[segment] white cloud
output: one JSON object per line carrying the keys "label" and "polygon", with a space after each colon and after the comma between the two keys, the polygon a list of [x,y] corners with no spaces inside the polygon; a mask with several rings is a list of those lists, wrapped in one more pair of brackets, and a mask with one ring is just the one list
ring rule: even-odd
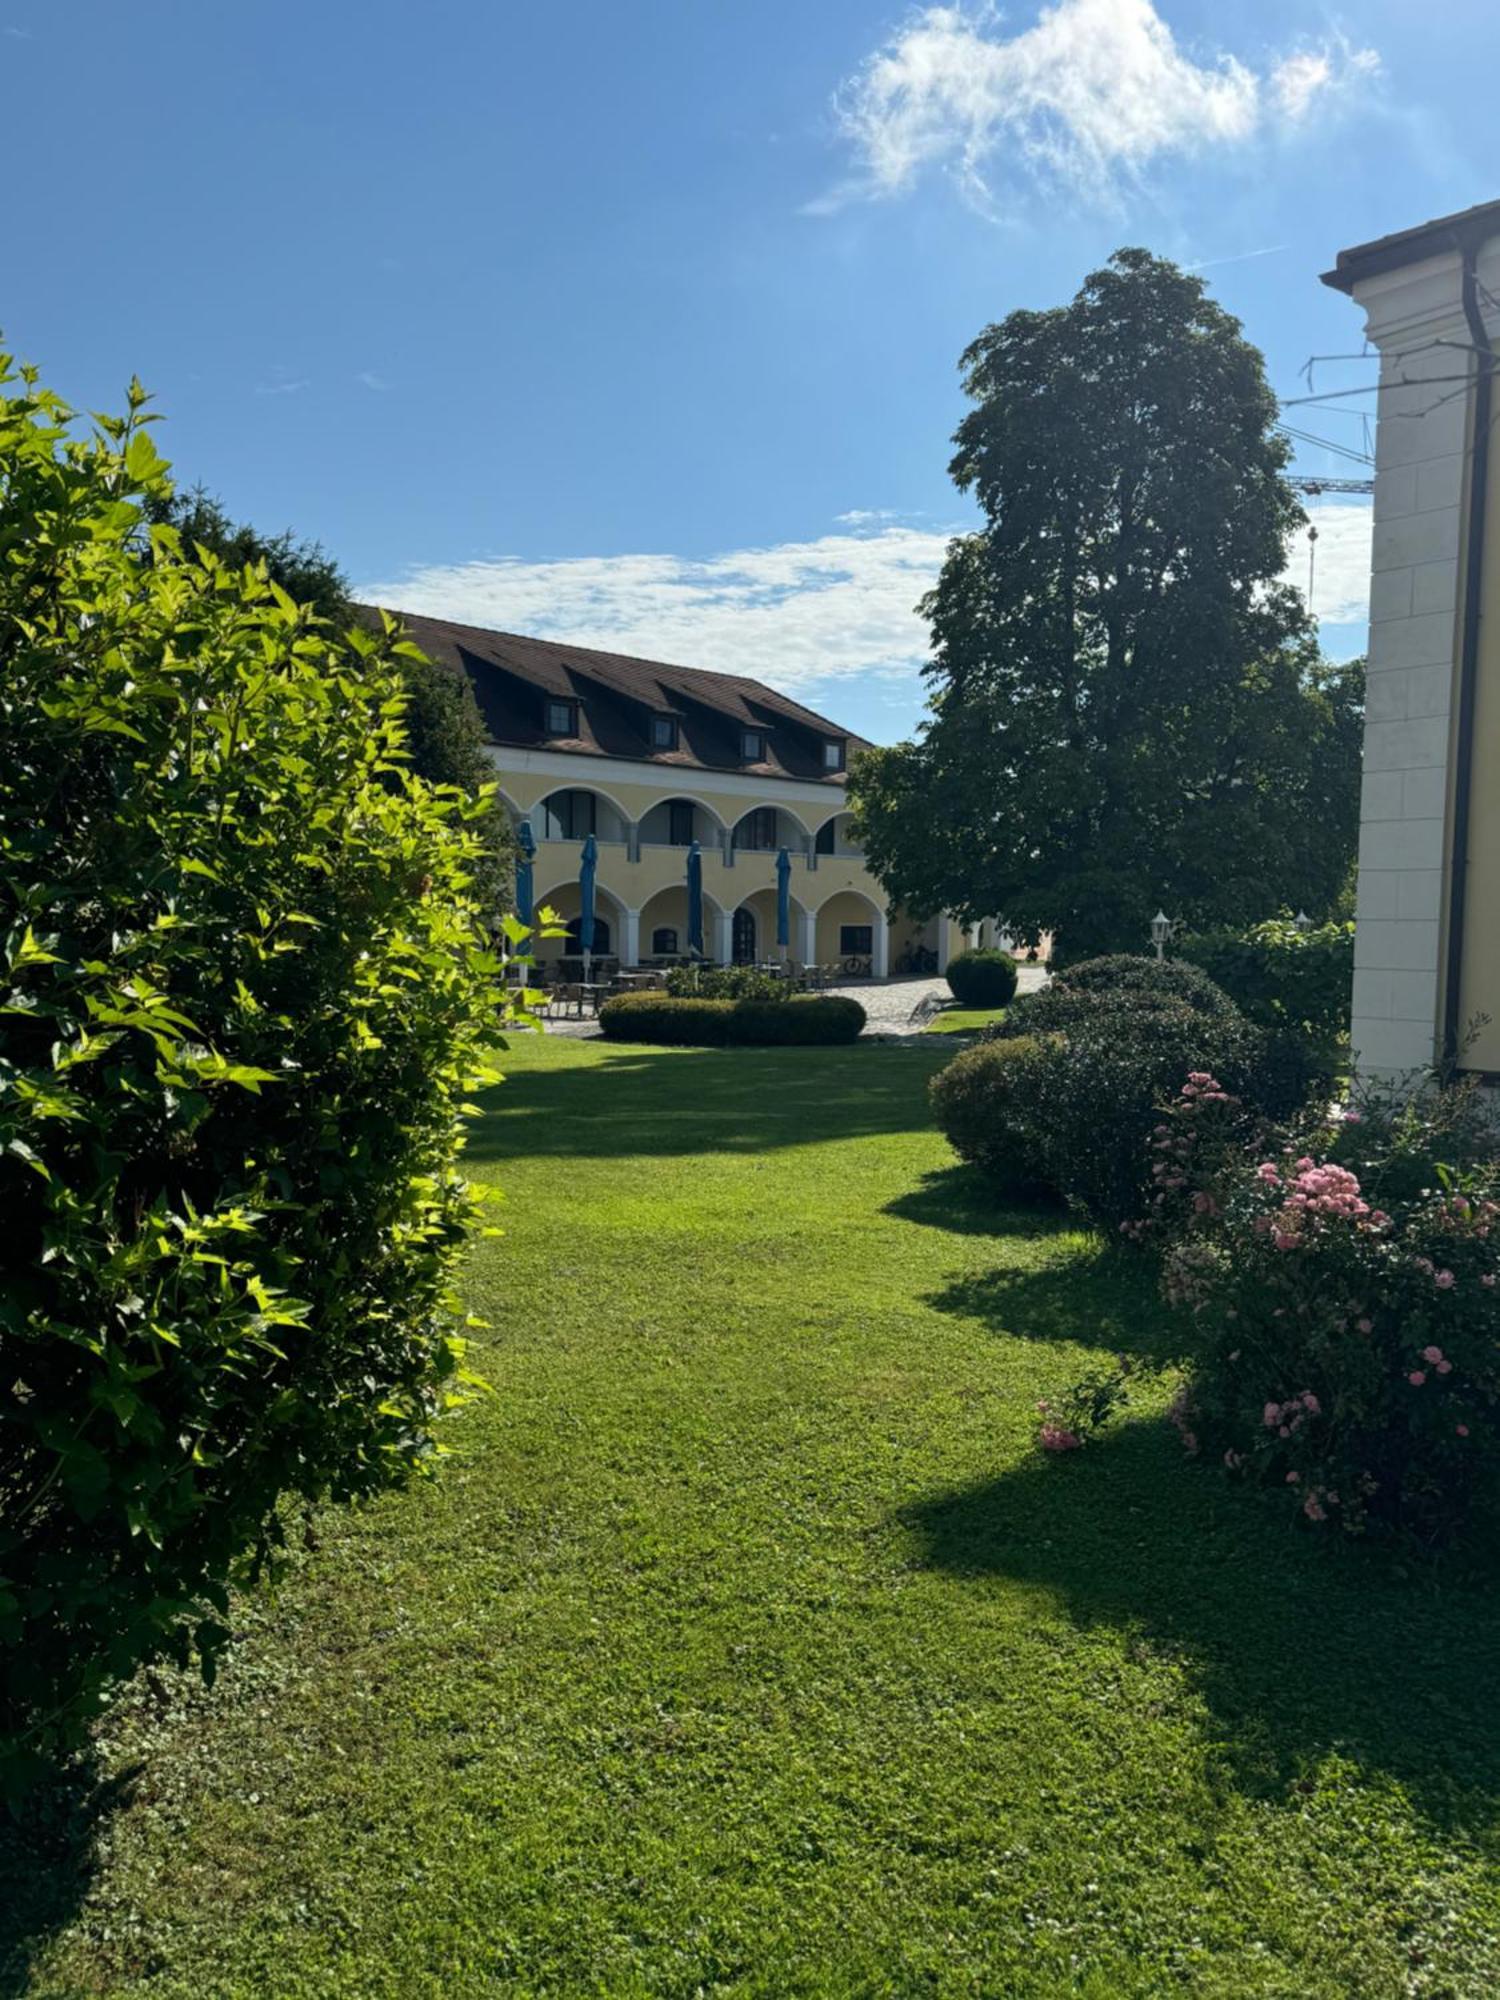
{"label": "white cloud", "polygon": [[391,386],[390,382],[371,369],[358,372],[355,378],[358,383],[374,392],[384,392],[389,390]]}
{"label": "white cloud", "polygon": [[302,379],[279,379],[269,383],[258,384],[254,393],[264,396],[278,396],[298,394],[311,385],[308,379]]}
{"label": "white cloud", "polygon": [[[360,584],[357,596],[392,608],[750,676],[799,697],[852,676],[914,675],[928,655],[928,631],[913,607],[938,576],[949,532],[889,524],[869,533],[844,533],[699,559],[649,554],[528,561],[512,558],[418,568],[399,579]],[[1369,503],[1313,502],[1318,533],[1315,608],[1326,622],[1362,622],[1366,616],[1370,541]],[[1286,577],[1305,589],[1308,577],[1306,537],[1292,551]]]}
{"label": "white cloud", "polygon": [[935,5],[917,11],[838,93],[834,112],[860,169],[853,181],[808,205],[812,213],[827,213],[851,198],[894,195],[908,190],[926,169],[941,168],[954,176],[970,199],[991,210],[1004,200],[995,183],[1023,174],[1106,200],[1160,158],[1244,145],[1276,121],[1298,123],[1319,100],[1374,75],[1378,56],[1337,38],[1288,53],[1263,74],[1227,52],[1198,59],[1181,48],[1151,0],[1058,0],[1029,27],[1006,37],[994,6]]}
{"label": "white cloud", "polygon": [[944,533],[887,524],[874,533],[833,533],[810,541],[741,550],[702,560],[651,554],[529,562],[511,558],[417,569],[401,580],[362,584],[358,596],[394,608],[747,675],[794,694],[855,674],[913,672],[928,653],[928,630],[913,608],[937,576],[949,537]]}

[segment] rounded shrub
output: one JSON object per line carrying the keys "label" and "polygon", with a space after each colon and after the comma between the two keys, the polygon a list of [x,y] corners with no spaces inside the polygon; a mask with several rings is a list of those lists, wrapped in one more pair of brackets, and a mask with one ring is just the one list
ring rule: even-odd
{"label": "rounded shrub", "polygon": [[1060,981],[1014,1002],[1003,1024],[959,1061],[980,1052],[998,1052],[1020,1038],[1028,1051],[988,1103],[997,1129],[982,1143],[966,1132],[960,1151],[1009,1183],[1007,1160],[1025,1158],[1030,1176],[1102,1222],[1114,1226],[1142,1215],[1152,1193],[1147,1140],[1161,1112],[1192,1072],[1211,1072],[1253,1110],[1280,1116],[1301,1106],[1308,1094],[1310,1073],[1295,1051],[1283,1048],[1231,1008],[1204,1012],[1167,992],[1128,988],[1073,989]]}
{"label": "rounded shrub", "polygon": [[962,1006],[980,1008],[1007,1006],[1015,993],[1018,975],[1016,961],[1006,952],[993,949],[969,949],[958,954],[950,961],[946,976],[953,996]]}
{"label": "rounded shrub", "polygon": [[1017,1198],[1033,1198],[1046,1192],[1049,1184],[1042,1173],[1035,1117],[1047,1051],[1039,1037],[1024,1036],[975,1043],[934,1076],[928,1090],[938,1125],[961,1158],[985,1173],[1001,1191]]}
{"label": "rounded shrub", "polygon": [[394,632],[336,635],[260,575],[184,552],[171,528],[143,529],[143,501],[171,493],[132,389],[130,415],[81,438],[64,407],[0,360],[0,1195],[0,1782],[17,1787],[79,1729],[112,1680],[161,1652],[211,1665],[227,1640],[230,1581],[276,1563],[286,1500],[344,1499],[389,1487],[431,1461],[433,1423],[462,1371],[449,1278],[472,1211],[457,1155],[463,1096],[502,1006],[471,886],[479,856],[464,800],[408,776]]}
{"label": "rounded shrub", "polygon": [[698,999],[653,993],[623,994],[605,1002],[599,1016],[602,1034],[613,1040],[662,1045],[709,1046],[830,1045],[855,1042],[865,1026],[866,1014],[857,1001],[841,996],[804,996],[773,1000]]}
{"label": "rounded shrub", "polygon": [[1157,959],[1154,955],[1120,954],[1098,956],[1067,967],[1055,975],[1052,985],[1074,991],[1149,994],[1175,999],[1208,1014],[1232,1015],[1238,1011],[1234,999],[1199,966],[1178,958]]}

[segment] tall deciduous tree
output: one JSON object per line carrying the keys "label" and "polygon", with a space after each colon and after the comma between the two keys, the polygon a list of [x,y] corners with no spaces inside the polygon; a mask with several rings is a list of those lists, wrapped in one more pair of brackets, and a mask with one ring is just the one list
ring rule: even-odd
{"label": "tall deciduous tree", "polygon": [[[268,576],[300,604],[307,604],[340,632],[360,617],[339,566],[318,542],[298,538],[291,530],[269,538],[250,525],[232,521],[220,501],[201,487],[156,498],[148,507],[149,520],[177,528],[186,548],[203,547],[237,569],[264,564]],[[410,652],[398,658],[407,703],[403,723],[411,768],[430,783],[458,785],[471,798],[493,782],[496,774],[485,753],[485,732],[471,687],[464,675]],[[493,913],[504,906],[510,890],[513,845],[508,818],[497,800],[476,824],[482,845],[480,889],[484,907]]]}
{"label": "tall deciduous tree", "polygon": [[1345,880],[1357,824],[1361,671],[1325,663],[1301,595],[1279,581],[1301,510],[1283,474],[1288,454],[1260,355],[1194,276],[1141,250],[1126,249],[1089,277],[1071,304],[1046,312],[1018,311],[986,329],[963,356],[964,386],[974,405],[957,432],[952,476],[980,504],[985,525],[952,543],[938,584],[921,606],[933,627],[930,716],[916,740],[860,758],[850,782],[870,861],[894,900],[916,911],[1000,916],[1025,940],[1054,929],[1068,954],[1140,944],[1157,905],[1195,924],[1260,919],[1283,903],[1322,914]]}

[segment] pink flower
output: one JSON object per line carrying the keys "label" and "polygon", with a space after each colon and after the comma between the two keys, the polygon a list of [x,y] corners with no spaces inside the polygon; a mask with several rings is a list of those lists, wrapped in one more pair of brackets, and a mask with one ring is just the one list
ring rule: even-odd
{"label": "pink flower", "polygon": [[1242,1455],[1232,1448],[1225,1450],[1223,1461],[1226,1467],[1231,1470],[1237,1470],[1243,1462]]}
{"label": "pink flower", "polygon": [[1437,1271],[1434,1276],[1434,1284],[1441,1289],[1451,1289],[1456,1282],[1454,1274],[1450,1269],[1443,1268]]}
{"label": "pink flower", "polygon": [[1074,1432],[1053,1424],[1044,1424],[1039,1431],[1039,1442],[1044,1450],[1051,1452],[1062,1452],[1079,1448],[1082,1441]]}
{"label": "pink flower", "polygon": [[1425,1384],[1427,1378],[1424,1370],[1412,1370],[1406,1378],[1411,1385],[1419,1387]]}
{"label": "pink flower", "polygon": [[1275,1428],[1280,1420],[1280,1406],[1273,1402],[1266,1402],[1263,1411],[1263,1424],[1269,1428]]}
{"label": "pink flower", "polygon": [[1308,1391],[1303,1394],[1302,1400],[1304,1408],[1311,1414],[1319,1414],[1322,1409],[1318,1398],[1313,1392]]}
{"label": "pink flower", "polygon": [[1452,1363],[1445,1358],[1436,1364],[1438,1375],[1445,1375],[1452,1371]]}
{"label": "pink flower", "polygon": [[1257,1169],[1257,1175],[1259,1179],[1268,1184],[1277,1184],[1280,1180],[1280,1176],[1276,1166],[1272,1161],[1265,1161]]}
{"label": "pink flower", "polygon": [[1294,1249],[1298,1246],[1299,1239],[1296,1234],[1284,1231],[1274,1231],[1272,1237],[1274,1247],[1280,1251],[1286,1251]]}
{"label": "pink flower", "polygon": [[1356,1321],[1357,1330],[1362,1334],[1367,1335],[1373,1332],[1373,1321],[1367,1317],[1362,1317]]}
{"label": "pink flower", "polygon": [[1422,1350],[1422,1358],[1428,1362],[1435,1365],[1442,1361],[1443,1355],[1441,1348],[1435,1345],[1430,1345]]}
{"label": "pink flower", "polygon": [[1455,1426],[1457,1435],[1465,1438],[1469,1436],[1469,1428],[1466,1424],[1460,1423]]}
{"label": "pink flower", "polygon": [[1482,1275],[1480,1281],[1483,1286],[1490,1288],[1495,1288],[1497,1281],[1496,1273],[1487,1273]]}
{"label": "pink flower", "polygon": [[1300,1482],[1300,1472],[1293,1470],[1286,1473],[1286,1483],[1292,1484],[1296,1484]]}

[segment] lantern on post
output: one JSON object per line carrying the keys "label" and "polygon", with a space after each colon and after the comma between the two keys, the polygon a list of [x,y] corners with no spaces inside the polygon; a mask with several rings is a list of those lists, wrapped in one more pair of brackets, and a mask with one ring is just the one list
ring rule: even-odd
{"label": "lantern on post", "polygon": [[1304,910],[1299,910],[1293,920],[1294,927],[1301,933],[1307,933],[1314,927],[1311,919]]}
{"label": "lantern on post", "polygon": [[1165,948],[1174,928],[1173,920],[1169,919],[1160,909],[1151,921],[1150,930],[1158,961],[1164,960]]}

